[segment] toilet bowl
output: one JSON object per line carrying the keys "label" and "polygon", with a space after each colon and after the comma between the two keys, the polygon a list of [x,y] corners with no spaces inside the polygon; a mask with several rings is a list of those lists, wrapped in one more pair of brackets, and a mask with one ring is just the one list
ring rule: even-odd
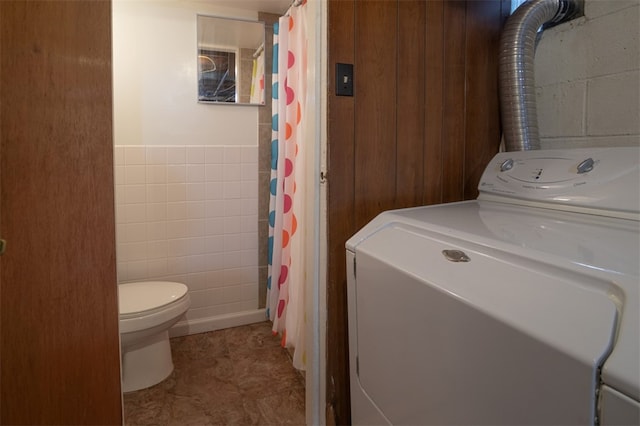
{"label": "toilet bowl", "polygon": [[188,288],[184,284],[172,282],[153,281],[151,282],[138,282],[119,284],[119,323],[121,342],[122,366],[122,386],[123,392],[129,392],[149,387],[161,382],[171,374],[173,367],[168,331],[188,309],[190,305],[190,298],[187,292]]}

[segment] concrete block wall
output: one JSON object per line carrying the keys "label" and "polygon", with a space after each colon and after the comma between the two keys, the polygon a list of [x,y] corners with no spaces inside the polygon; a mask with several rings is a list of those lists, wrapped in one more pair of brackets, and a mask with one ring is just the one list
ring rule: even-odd
{"label": "concrete block wall", "polygon": [[538,105],[538,117],[542,149],[596,146],[640,146],[640,0],[585,0],[585,16],[550,29],[543,33],[536,52],[535,65],[536,90]]}

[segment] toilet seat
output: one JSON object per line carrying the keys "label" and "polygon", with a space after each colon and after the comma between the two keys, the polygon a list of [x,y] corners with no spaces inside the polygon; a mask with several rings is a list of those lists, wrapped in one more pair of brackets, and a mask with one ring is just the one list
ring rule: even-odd
{"label": "toilet seat", "polygon": [[139,315],[147,311],[152,311],[176,301],[185,296],[188,290],[187,286],[181,283],[164,281],[150,281],[148,282],[134,282],[121,284],[118,286],[119,308],[120,318]]}
{"label": "toilet seat", "polygon": [[186,311],[191,303],[187,292],[188,288],[184,284],[172,282],[153,281],[151,282],[141,282],[127,283],[119,285],[120,333],[130,333],[158,326],[177,317]]}

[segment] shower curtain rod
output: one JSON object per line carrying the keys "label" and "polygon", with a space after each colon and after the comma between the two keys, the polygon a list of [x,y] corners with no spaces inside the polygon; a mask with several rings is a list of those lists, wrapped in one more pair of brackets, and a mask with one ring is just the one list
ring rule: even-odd
{"label": "shower curtain rod", "polygon": [[291,4],[283,15],[285,16],[289,15],[291,8],[300,6],[306,2],[306,0],[293,0]]}
{"label": "shower curtain rod", "polygon": [[256,50],[253,54],[253,57],[254,59],[260,56],[264,49],[264,43],[262,43]]}

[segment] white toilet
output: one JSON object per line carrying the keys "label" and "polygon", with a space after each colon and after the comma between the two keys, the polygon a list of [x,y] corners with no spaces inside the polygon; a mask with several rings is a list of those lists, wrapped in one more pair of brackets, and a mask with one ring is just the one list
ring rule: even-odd
{"label": "white toilet", "polygon": [[171,374],[173,367],[168,331],[188,309],[190,305],[190,297],[184,284],[172,282],[153,281],[119,284],[119,324],[121,340],[122,366],[122,392],[129,392],[149,387],[161,382]]}

